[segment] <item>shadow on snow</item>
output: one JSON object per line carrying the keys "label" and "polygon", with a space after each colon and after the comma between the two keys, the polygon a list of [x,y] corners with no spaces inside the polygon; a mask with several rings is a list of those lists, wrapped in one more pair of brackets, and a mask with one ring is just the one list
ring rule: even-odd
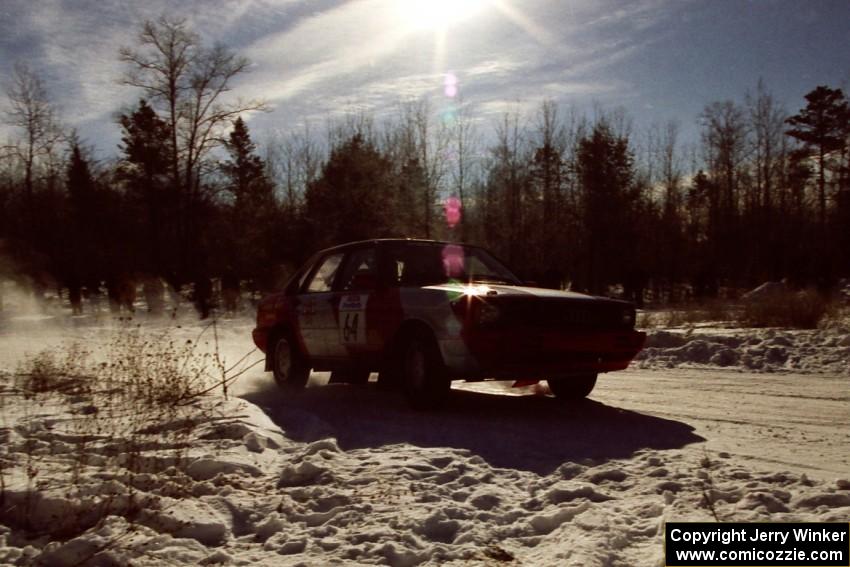
{"label": "shadow on snow", "polygon": [[399,393],[379,390],[374,383],[365,386],[333,385],[308,388],[301,392],[280,392],[269,377],[266,387],[244,394],[243,398],[262,407],[290,438],[304,443],[334,436],[342,449],[347,450],[405,443],[422,447],[449,447],[468,450],[480,456],[493,466],[525,470],[544,475],[552,472],[563,463],[591,459],[598,461],[631,457],[637,451],[647,449],[673,449],[705,440],[693,432],[693,427],[684,423],[610,406],[591,400],[570,405],[551,397],[534,395],[518,396],[453,389],[445,406],[437,411],[425,412],[409,409]]}

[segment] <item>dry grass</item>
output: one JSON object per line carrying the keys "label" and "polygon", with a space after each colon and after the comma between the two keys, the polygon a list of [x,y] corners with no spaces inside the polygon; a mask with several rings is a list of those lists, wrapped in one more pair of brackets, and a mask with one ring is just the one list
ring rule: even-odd
{"label": "dry grass", "polygon": [[786,291],[774,293],[764,297],[744,302],[739,319],[740,324],[751,327],[777,327],[801,329],[816,329],[829,314],[836,311],[837,305],[813,289],[808,289],[801,291]]}
{"label": "dry grass", "polygon": [[[178,498],[194,484],[186,474],[189,452],[196,439],[198,425],[219,418],[213,393],[226,395],[228,385],[248,368],[239,360],[240,371],[227,367],[219,354],[214,322],[192,341],[177,341],[168,330],[156,334],[129,325],[120,329],[105,349],[94,353],[79,343],[41,352],[25,361],[14,375],[0,376],[0,409],[4,423],[0,430],[12,433],[0,453],[0,522],[32,537],[44,535],[60,539],[72,537],[103,522],[109,516],[122,516],[132,525],[139,515],[161,507],[161,496]],[[68,503],[68,509],[53,522],[37,521],[44,498],[52,498],[60,494]],[[16,429],[43,422],[44,414],[55,414],[55,430],[28,430],[17,436],[6,422],[8,412],[17,416]],[[155,492],[144,488],[158,474],[169,479]],[[199,344],[205,336],[207,345]]]}
{"label": "dry grass", "polygon": [[829,299],[811,288],[803,291],[793,291],[781,292],[741,302],[714,300],[700,302],[673,309],[639,312],[636,323],[637,327],[647,329],[695,326],[701,324],[714,323],[754,328],[775,327],[794,329],[846,328],[850,319],[850,307],[842,305],[839,301]]}
{"label": "dry grass", "polygon": [[730,323],[736,320],[737,307],[727,301],[719,300],[708,300],[679,307],[675,309],[669,309],[654,311],[644,311],[638,314],[636,326],[640,328],[648,329],[692,326],[703,323]]}

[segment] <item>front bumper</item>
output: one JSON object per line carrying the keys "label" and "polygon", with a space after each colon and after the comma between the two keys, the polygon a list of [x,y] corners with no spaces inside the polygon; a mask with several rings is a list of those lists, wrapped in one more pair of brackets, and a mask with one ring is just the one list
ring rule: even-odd
{"label": "front bumper", "polygon": [[458,338],[451,338],[440,341],[440,348],[449,371],[455,378],[480,379],[546,379],[551,377],[590,372],[601,373],[625,369],[642,348],[646,338],[646,333],[630,330],[618,331],[568,332],[551,332],[491,331],[479,329]]}

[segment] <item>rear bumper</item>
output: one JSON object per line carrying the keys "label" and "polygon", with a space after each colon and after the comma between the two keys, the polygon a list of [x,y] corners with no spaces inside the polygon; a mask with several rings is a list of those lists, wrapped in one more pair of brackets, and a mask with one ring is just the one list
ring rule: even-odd
{"label": "rear bumper", "polygon": [[255,328],[252,332],[252,338],[255,345],[263,352],[267,352],[268,334],[269,330],[265,328]]}
{"label": "rear bumper", "polygon": [[455,338],[439,341],[443,358],[452,376],[459,378],[545,379],[556,376],[583,373],[601,373],[625,369],[642,348],[646,338],[646,333],[630,330],[626,331],[557,333],[537,332],[489,332],[480,330],[461,338]]}

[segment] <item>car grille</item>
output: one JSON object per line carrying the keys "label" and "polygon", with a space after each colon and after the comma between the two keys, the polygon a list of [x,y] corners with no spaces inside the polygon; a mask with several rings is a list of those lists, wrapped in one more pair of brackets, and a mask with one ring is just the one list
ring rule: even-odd
{"label": "car grille", "polygon": [[631,325],[622,319],[626,305],[619,303],[612,303],[581,300],[567,300],[557,301],[534,298],[521,298],[497,304],[502,311],[501,324],[513,326],[517,325],[540,329],[589,330],[617,330],[631,328]]}

